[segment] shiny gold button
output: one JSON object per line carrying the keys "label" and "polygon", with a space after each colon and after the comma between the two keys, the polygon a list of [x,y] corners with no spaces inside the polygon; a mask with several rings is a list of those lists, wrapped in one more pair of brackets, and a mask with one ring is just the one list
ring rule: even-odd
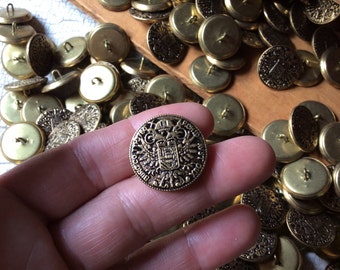
{"label": "shiny gold button", "polygon": [[112,65],[108,63],[103,61],[99,61],[99,62],[89,65],[82,73],[80,77],[80,82],[79,93],[82,98],[86,101],[90,103],[94,103],[103,102],[110,100],[117,92],[119,88],[120,84],[120,80],[118,70]]}
{"label": "shiny gold button", "polygon": [[189,73],[190,78],[193,83],[197,86],[210,93],[216,93],[221,91],[228,87],[230,83],[232,78],[232,74],[228,71],[220,68],[212,64],[208,61],[207,57],[203,55],[198,57],[191,63]]}
{"label": "shiny gold button", "polygon": [[21,121],[21,110],[23,106],[27,99],[27,97],[21,92],[13,92],[12,91],[5,93],[5,95],[1,98],[0,105],[0,114],[1,118],[6,124],[10,125],[14,123],[17,123]]}
{"label": "shiny gold button", "polygon": [[23,105],[21,112],[21,119],[26,122],[31,122],[35,123],[40,114],[49,108],[61,108],[62,104],[60,100],[54,96],[47,94],[37,94],[27,98],[27,99],[25,103]]}
{"label": "shiny gold button", "polygon": [[99,0],[99,3],[105,8],[109,10],[116,11],[122,11],[128,9],[131,5],[131,1],[129,0]]}
{"label": "shiny gold button", "polygon": [[48,79],[44,77],[37,76],[30,78],[16,81],[9,83],[4,86],[5,90],[10,91],[26,91],[35,89],[40,87],[46,84]]}
{"label": "shiny gold button", "polygon": [[113,105],[111,109],[109,114],[111,122],[114,123],[125,119],[131,116],[130,110],[129,108],[130,100],[124,100],[114,105]]}
{"label": "shiny gold button", "polygon": [[2,54],[1,61],[2,59],[2,64],[7,73],[13,77],[19,79],[26,79],[33,76],[34,74],[33,70],[27,62],[26,59],[26,45],[24,44],[13,45],[11,44],[7,44],[3,49]]}
{"label": "shiny gold button", "polygon": [[169,17],[169,24],[172,30],[176,36],[184,42],[190,44],[198,44],[198,32],[201,25],[204,19],[198,12],[194,3],[184,3],[179,5],[172,10]]}
{"label": "shiny gold button", "polygon": [[244,1],[234,0],[224,0],[225,4],[228,11],[232,16],[233,17],[241,21],[250,22],[255,21],[260,15],[262,11],[262,0],[248,0]]}
{"label": "shiny gold button", "polygon": [[31,123],[21,123],[23,122],[14,124],[6,129],[3,134],[1,141],[1,146],[2,152],[5,158],[11,162],[16,164],[20,163],[29,158],[43,151],[45,138],[43,133],[35,124]]}
{"label": "shiny gold button", "polygon": [[144,92],[154,94],[162,98],[167,102],[165,103],[173,103],[184,102],[185,100],[185,88],[183,84],[177,79],[174,77],[167,74],[161,74],[151,79],[147,85],[146,84]]}
{"label": "shiny gold button", "polygon": [[30,21],[33,17],[31,13],[27,10],[23,8],[14,8],[14,4],[10,3],[4,8],[0,9],[0,24],[12,24],[13,22],[18,23],[24,23]]}
{"label": "shiny gold button", "polygon": [[172,2],[168,0],[141,0],[135,1],[137,0],[132,0],[131,2],[131,6],[136,9],[140,11],[147,12],[156,12],[168,9],[172,7]]}
{"label": "shiny gold button", "polygon": [[337,88],[340,88],[340,48],[338,47],[332,47],[328,49],[322,54],[320,61],[321,71],[321,72],[324,78],[332,85]]}
{"label": "shiny gold button", "polygon": [[12,25],[0,25],[0,41],[5,43],[14,44],[20,44],[28,42],[28,41],[32,35],[33,36],[36,32],[34,28],[32,26],[28,25],[18,25],[14,22],[13,21]]}
{"label": "shiny gold button", "polygon": [[120,67],[127,73],[131,75],[137,76],[143,79],[149,79],[155,76],[159,73],[160,69],[150,61],[143,57],[129,57],[125,59],[120,63]]}
{"label": "shiny gold button", "polygon": [[86,58],[88,55],[88,53],[86,45],[86,40],[84,37],[76,36],[78,37],[73,37],[68,39],[58,46],[55,53],[55,58],[56,64],[62,67],[72,67],[76,65]]}
{"label": "shiny gold button", "polygon": [[111,23],[105,23],[97,26],[93,28],[91,32],[87,36],[87,48],[90,55],[98,61],[106,61],[111,63],[115,63],[120,62],[127,56],[130,50],[131,45],[130,40],[125,31],[119,26],[115,24]]}
{"label": "shiny gold button", "polygon": [[332,178],[328,169],[323,163],[318,160],[314,158],[308,157],[304,157],[296,161],[288,164],[284,166],[281,172],[281,176],[283,187],[286,190],[294,197],[298,199],[314,199],[319,197],[325,194],[330,187],[332,182]]}
{"label": "shiny gold button", "polygon": [[238,25],[235,22],[231,16],[221,14],[211,16],[205,20],[199,28],[198,37],[200,47],[205,54],[219,60],[224,59],[230,57],[236,53],[240,47],[242,40],[242,35]]}
{"label": "shiny gold button", "polygon": [[65,108],[72,112],[75,112],[78,108],[82,106],[83,105],[88,104],[90,103],[86,102],[83,98],[82,100],[81,96],[77,93],[65,99]]}
{"label": "shiny gold button", "polygon": [[319,140],[319,149],[322,155],[330,162],[334,164],[339,163],[340,161],[340,122],[333,122],[324,126],[320,133]]}
{"label": "shiny gold button", "polygon": [[230,136],[242,128],[245,122],[246,116],[244,107],[237,99],[230,95],[222,93],[220,93],[211,96],[203,101],[203,105],[210,110],[213,116],[214,120],[214,126],[213,133],[217,135],[225,137]]}
{"label": "shiny gold button", "polygon": [[289,163],[295,161],[303,155],[303,153],[297,145],[293,141],[289,132],[288,125],[288,120],[274,120],[266,126],[263,130],[261,135],[263,139],[269,143],[273,149],[277,160],[279,162],[285,163]]}

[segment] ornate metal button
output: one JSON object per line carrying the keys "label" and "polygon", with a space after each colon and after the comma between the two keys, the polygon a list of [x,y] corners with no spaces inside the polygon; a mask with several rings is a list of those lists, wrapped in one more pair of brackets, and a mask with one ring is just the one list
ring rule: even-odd
{"label": "ornate metal button", "polygon": [[153,118],[143,124],[134,134],[131,141],[129,153],[130,162],[133,170],[137,177],[148,186],[161,191],[175,191],[186,187],[196,181],[201,174],[205,166],[207,158],[207,148],[204,137],[199,129],[190,121],[182,117],[174,115],[162,115]]}
{"label": "ornate metal button", "polygon": [[130,100],[130,104],[129,106],[131,115],[135,115],[146,110],[164,105],[166,104],[166,100],[163,98],[151,93],[142,93],[135,96],[135,97]]}
{"label": "ornate metal button", "polygon": [[9,91],[25,91],[35,89],[40,87],[46,84],[48,79],[44,77],[36,76],[31,78],[30,78],[13,82],[5,85],[4,88]]}
{"label": "ornate metal button", "polygon": [[80,125],[81,129],[81,131],[86,133],[95,130],[98,126],[102,117],[101,111],[99,106],[95,104],[85,104],[83,105],[78,107],[74,113],[70,116],[69,120],[72,120],[76,122]]}
{"label": "ornate metal button", "polygon": [[48,108],[40,114],[41,115],[37,118],[36,123],[45,133],[48,136],[55,127],[61,122],[69,119],[72,113],[72,112],[64,108]]}

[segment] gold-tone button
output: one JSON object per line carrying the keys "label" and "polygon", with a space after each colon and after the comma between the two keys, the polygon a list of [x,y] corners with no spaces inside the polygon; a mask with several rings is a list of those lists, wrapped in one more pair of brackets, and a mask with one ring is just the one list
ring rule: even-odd
{"label": "gold-tone button", "polygon": [[18,25],[14,22],[13,21],[12,25],[0,25],[0,41],[5,43],[14,44],[20,44],[28,42],[28,41],[36,32],[34,28],[32,26],[28,25]]}
{"label": "gold-tone button", "polygon": [[13,77],[21,80],[22,79],[26,79],[31,77],[35,74],[34,73],[32,69],[26,60],[26,45],[24,44],[13,45],[11,44],[7,44],[3,49],[1,58],[3,66],[7,73]]}
{"label": "gold-tone button", "polygon": [[55,58],[56,64],[62,67],[72,67],[76,65],[86,58],[88,55],[87,47],[86,46],[86,39],[83,37],[73,37],[68,39],[58,46],[55,53]]}
{"label": "gold-tone button", "polygon": [[148,79],[153,77],[157,75],[160,71],[160,69],[150,61],[147,59],[143,57],[128,57],[120,63],[120,67],[127,73],[131,75],[137,76],[143,79]]}
{"label": "gold-tone button", "polygon": [[81,98],[81,96],[77,93],[65,99],[65,108],[72,112],[75,112],[78,108],[82,106],[82,105],[89,104],[88,102]]}
{"label": "gold-tone button", "polygon": [[298,199],[314,199],[319,197],[323,195],[327,192],[330,187],[332,183],[332,179],[329,171],[327,167],[320,161],[314,158],[308,157],[304,157],[296,161],[288,164],[284,166],[281,172],[281,178],[284,189],[288,191],[292,196]]}
{"label": "gold-tone button", "polygon": [[306,87],[310,87],[315,85],[321,82],[323,78],[321,74],[320,66],[320,62],[315,56],[315,55],[308,51],[304,50],[296,50],[296,52],[298,56],[303,64],[303,70],[302,74],[298,77],[298,79],[294,81],[294,84],[299,86]]}
{"label": "gold-tone button", "polygon": [[108,63],[103,61],[99,61],[99,62],[89,65],[82,73],[80,77],[80,82],[79,93],[82,98],[86,101],[90,103],[95,103],[104,102],[109,100],[116,94],[118,90],[120,85],[120,81],[119,74],[116,68],[112,65]]}
{"label": "gold-tone button", "polygon": [[59,108],[63,107],[61,101],[57,98],[51,95],[45,94],[37,94],[27,98],[27,99],[25,103],[23,105],[21,112],[21,119],[26,122],[31,122],[35,123],[40,114],[47,109],[52,108]]}
{"label": "gold-tone button", "polygon": [[184,42],[190,44],[198,44],[198,32],[201,25],[204,19],[198,12],[194,3],[184,3],[174,8],[171,12],[169,18],[169,24],[172,30],[176,36]]}
{"label": "gold-tone button", "polygon": [[110,114],[110,119],[112,123],[116,123],[117,122],[125,119],[131,116],[130,110],[129,108],[130,100],[125,100],[113,105],[110,111],[109,116]]}
{"label": "gold-tone button", "polygon": [[199,43],[200,47],[205,54],[219,60],[224,59],[230,57],[236,53],[240,47],[242,40],[242,36],[241,31],[239,27],[231,17],[227,15],[220,14],[211,16],[205,20],[202,24],[199,29],[198,35]]}
{"label": "gold-tone button", "polygon": [[215,59],[207,55],[206,57],[209,62],[219,68],[224,69],[230,71],[238,70],[242,68],[246,63],[246,60],[243,53],[240,52],[240,49],[236,54],[229,58],[228,59],[220,60]]}
{"label": "gold-tone button", "polygon": [[132,0],[131,2],[131,6],[136,9],[140,11],[147,12],[156,12],[168,9],[172,7],[172,2],[168,0],[141,0],[135,1],[137,0]]}
{"label": "gold-tone button", "polygon": [[337,88],[340,88],[340,48],[338,47],[332,47],[328,49],[322,54],[320,61],[321,71],[321,72],[324,78],[332,85]]}
{"label": "gold-tone button", "polygon": [[334,164],[339,163],[340,161],[340,122],[333,122],[324,126],[320,133],[319,140],[319,149],[322,155],[330,162]]}
{"label": "gold-tone button", "polygon": [[30,21],[33,17],[31,13],[27,10],[23,8],[14,8],[14,4],[10,3],[4,8],[0,9],[0,24],[12,24],[13,22],[18,23],[24,23]]}
{"label": "gold-tone button", "polygon": [[87,48],[90,55],[98,61],[106,61],[111,63],[115,63],[120,62],[127,56],[130,50],[131,45],[130,40],[125,31],[119,26],[115,24],[111,23],[105,23],[94,27],[87,37]]}
{"label": "gold-tone button", "polygon": [[21,111],[23,106],[27,99],[27,97],[21,92],[13,92],[12,91],[5,93],[5,95],[1,98],[0,105],[0,114],[1,118],[6,124],[10,125],[14,123],[17,123],[21,121]]}
{"label": "gold-tone button", "polygon": [[112,11],[122,11],[128,9],[131,5],[131,0],[99,0],[99,3],[105,8]]}
{"label": "gold-tone button", "polygon": [[333,172],[332,174],[333,176],[334,190],[338,197],[340,197],[340,161],[335,167]]}
{"label": "gold-tone button", "polygon": [[167,103],[173,103],[184,102],[185,100],[185,86],[177,79],[167,74],[161,74],[151,79],[147,85],[146,84],[144,92],[154,94],[162,98]]}
{"label": "gold-tone button", "polygon": [[225,0],[225,4],[228,11],[232,16],[233,17],[241,21],[250,22],[255,21],[260,15],[262,11],[262,1],[260,0],[248,0],[240,2],[239,0]]}
{"label": "gold-tone button", "polygon": [[210,110],[213,116],[214,120],[214,126],[213,133],[217,135],[225,137],[232,135],[242,128],[245,123],[246,115],[244,107],[237,99],[230,95],[222,93],[216,94],[203,101],[203,105]]}
{"label": "gold-tone button", "polygon": [[220,68],[212,64],[207,60],[206,56],[203,55],[198,57],[191,63],[189,73],[190,78],[193,83],[197,86],[210,93],[214,93],[219,92],[227,88],[230,83],[232,78],[232,74],[228,71]]}
{"label": "gold-tone button", "polygon": [[6,129],[3,134],[1,142],[1,146],[2,152],[5,158],[11,162],[16,164],[20,163],[37,154],[43,151],[45,138],[43,132],[35,124],[31,123],[16,123]]}
{"label": "gold-tone button", "polygon": [[44,77],[36,76],[31,78],[15,81],[5,85],[4,88],[8,91],[26,91],[38,88],[46,84],[48,79]]}
{"label": "gold-tone button", "polygon": [[288,120],[274,120],[265,127],[262,132],[262,138],[270,144],[274,151],[277,161],[283,163],[289,163],[295,161],[303,155],[303,153],[297,145],[293,141],[289,132],[288,125]]}

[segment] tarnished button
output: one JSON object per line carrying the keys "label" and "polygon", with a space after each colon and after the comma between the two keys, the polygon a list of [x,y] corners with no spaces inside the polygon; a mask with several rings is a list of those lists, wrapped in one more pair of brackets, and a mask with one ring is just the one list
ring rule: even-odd
{"label": "tarnished button", "polygon": [[337,36],[336,32],[331,27],[327,26],[319,26],[314,32],[312,37],[312,41],[311,42],[313,51],[315,55],[318,59],[321,59],[323,53],[328,49],[332,47],[335,47],[339,46],[339,39]]}
{"label": "tarnished button", "polygon": [[302,63],[297,55],[293,49],[289,47],[285,46],[277,45],[279,46],[273,46],[264,51],[261,55],[259,59],[257,68],[259,76],[262,82],[267,86],[273,89],[278,90],[282,90],[287,89],[293,86],[294,82],[299,77],[303,70]]}
{"label": "tarnished button", "polygon": [[157,95],[167,103],[175,103],[184,102],[186,97],[185,92],[185,87],[182,83],[181,81],[170,75],[166,74],[161,74],[151,79],[145,87],[145,92]]}
{"label": "tarnished button", "polygon": [[292,236],[297,240],[304,245],[308,247],[317,248],[326,247],[334,241],[335,237],[335,225],[332,219],[328,215],[324,213],[317,215],[306,215],[299,212],[294,209],[290,209],[287,215],[286,220],[287,225]]}
{"label": "tarnished button", "polygon": [[198,12],[194,3],[184,3],[174,8],[171,12],[169,18],[169,24],[174,34],[180,39],[184,42],[190,44],[198,44],[198,31],[204,19]]}
{"label": "tarnished button", "polygon": [[62,67],[72,67],[78,64],[88,56],[88,53],[86,45],[86,40],[84,37],[76,36],[78,37],[73,37],[68,39],[62,43],[56,48],[55,55],[55,60],[56,64]]}
{"label": "tarnished button", "polygon": [[1,61],[2,59],[2,64],[7,73],[13,77],[19,79],[26,79],[32,77],[34,74],[32,69],[26,60],[26,45],[24,44],[13,45],[11,44],[7,44],[3,49],[2,54]]}
{"label": "tarnished button", "polygon": [[105,8],[112,11],[120,11],[127,10],[131,5],[131,0],[99,0],[99,3]]}
{"label": "tarnished button", "polygon": [[289,132],[288,125],[288,120],[274,120],[267,125],[263,130],[261,135],[263,139],[269,143],[273,149],[277,160],[279,162],[285,163],[289,163],[294,161],[300,158],[304,154],[301,150],[294,142]]}
{"label": "tarnished button", "polygon": [[334,185],[332,185],[326,193],[326,194],[319,198],[320,203],[332,213],[340,213],[340,196],[337,196],[336,191],[335,193]]}
{"label": "tarnished button", "polygon": [[268,47],[282,45],[291,48],[293,47],[293,44],[290,39],[289,36],[283,33],[278,31],[266,23],[260,23],[258,29],[259,34],[262,40]]}
{"label": "tarnished button", "polygon": [[154,22],[149,28],[147,34],[147,44],[151,52],[158,60],[168,64],[175,64],[181,62],[184,58],[187,52],[187,45],[182,42],[171,30],[170,26],[164,22]]}
{"label": "tarnished button", "polygon": [[102,118],[102,116],[100,108],[97,104],[85,104],[83,105],[78,107],[75,112],[71,115],[70,116],[69,120],[72,120],[76,122],[80,125],[81,129],[82,132],[87,133],[96,130]]}
{"label": "tarnished button", "polygon": [[242,37],[241,31],[239,27],[230,16],[222,14],[220,15],[215,15],[211,16],[205,20],[201,25],[199,29],[198,35],[199,45],[203,52],[203,53],[212,57],[219,60],[228,58],[235,54],[239,49],[242,42]]}
{"label": "tarnished button", "polygon": [[202,55],[193,60],[193,61],[190,65],[189,75],[192,82],[197,86],[210,93],[215,93],[224,90],[228,87],[230,83],[232,78],[232,74],[228,70],[222,69],[210,63],[206,57],[206,56]]}
{"label": "tarnished button", "polygon": [[14,4],[10,3],[4,8],[0,9],[0,24],[12,24],[13,22],[18,23],[22,23],[29,22],[33,17],[31,13],[26,9],[22,8],[14,8]]}
{"label": "tarnished button", "polygon": [[45,35],[40,33],[37,33],[31,37],[27,43],[26,52],[27,61],[33,70],[34,74],[38,76],[46,76],[52,69],[54,62],[54,58],[55,46],[51,40]]}
{"label": "tarnished button", "polygon": [[245,261],[255,263],[267,261],[274,255],[277,247],[278,239],[278,235],[274,232],[267,232],[263,230],[259,233],[257,240],[257,241],[252,247],[245,252],[239,256],[239,258]]}
{"label": "tarnished button", "polygon": [[334,190],[338,197],[340,197],[340,161],[335,167],[332,174],[333,178],[334,188]]}
{"label": "tarnished button", "polygon": [[32,26],[24,24],[25,25],[18,25],[14,22],[13,21],[12,25],[0,25],[0,42],[2,42],[12,44],[20,44],[28,42],[28,41],[36,32],[34,28]]}
{"label": "tarnished button", "polygon": [[195,2],[196,8],[202,17],[207,18],[214,15],[221,14],[225,14],[227,10],[226,9],[224,2],[224,0],[196,0]]}
{"label": "tarnished button", "polygon": [[157,75],[160,71],[160,69],[150,61],[144,57],[129,57],[125,59],[120,63],[120,67],[127,73],[131,75],[137,76],[143,79],[149,79]]}
{"label": "tarnished button", "polygon": [[250,0],[242,1],[240,4],[240,1],[236,0],[226,0],[225,2],[224,0],[227,9],[231,16],[241,21],[251,22],[256,20],[260,15],[262,11],[262,0]]}
{"label": "tarnished button", "polygon": [[332,183],[332,179],[329,171],[327,167],[320,161],[314,158],[308,157],[304,157],[296,161],[285,165],[282,170],[280,175],[284,189],[288,191],[292,196],[298,199],[314,199],[323,196],[327,192],[330,187]]}
{"label": "tarnished button", "polygon": [[70,120],[67,120],[63,121],[55,127],[49,135],[47,139],[45,150],[46,151],[48,151],[52,149],[60,146],[64,144],[68,143],[77,137],[81,134],[81,128],[79,124],[75,121]]}
{"label": "tarnished button", "polygon": [[322,155],[330,162],[334,164],[339,163],[340,161],[340,122],[331,122],[323,127],[320,133],[319,140],[319,149]]}
{"label": "tarnished button", "polygon": [[320,132],[324,126],[329,123],[334,122],[336,121],[336,117],[334,113],[329,107],[322,103],[318,101],[312,100],[307,100],[299,104],[300,105],[305,107],[312,113],[313,117],[317,122],[319,127]]}
{"label": "tarnished button", "polygon": [[274,255],[272,259],[267,262],[259,263],[257,265],[259,270],[298,270],[302,268],[303,259],[301,254],[297,246],[291,238],[286,236],[279,236],[278,241],[277,248]]}
{"label": "tarnished button", "polygon": [[321,68],[321,72],[324,78],[332,85],[337,88],[340,88],[340,47],[332,47],[328,49],[321,55],[320,64]]}
{"label": "tarnished button", "polygon": [[37,118],[36,123],[45,133],[48,136],[55,127],[61,122],[69,119],[72,113],[72,112],[64,108],[48,108],[40,114],[41,115]]}
{"label": "tarnished button", "polygon": [[132,0],[131,2],[131,6],[136,9],[141,11],[150,12],[155,12],[168,9],[172,7],[172,2],[169,0],[141,0],[135,1],[137,0]]}
{"label": "tarnished button", "polygon": [[316,24],[320,24],[322,25],[330,23],[336,20],[340,15],[340,4],[332,0],[316,0],[314,1],[308,1],[308,2],[305,6],[305,13],[309,20],[314,23]]}
{"label": "tarnished button", "polygon": [[291,28],[288,16],[285,15],[280,12],[277,8],[274,3],[274,1],[267,0],[263,0],[263,13],[266,20],[268,24],[278,31],[285,33],[289,32]]}
{"label": "tarnished button", "polygon": [[130,107],[130,100],[124,100],[120,102],[115,104],[114,104],[110,110],[109,116],[112,123],[116,123],[117,122],[125,119],[131,116],[130,110],[129,105]]}
{"label": "tarnished button", "polygon": [[51,95],[47,94],[35,94],[37,95],[30,96],[23,105],[21,112],[21,119],[26,122],[31,122],[35,123],[40,114],[49,108],[59,108],[63,107],[61,101],[57,98]]}
{"label": "tarnished button", "polygon": [[137,94],[135,97],[130,100],[130,104],[129,105],[131,115],[135,115],[139,113],[147,110],[153,108],[161,106],[166,104],[166,100],[163,98],[157,95],[150,93],[140,93],[142,94]]}
{"label": "tarnished button", "polygon": [[2,136],[1,143],[1,149],[4,156],[7,160],[13,163],[18,164],[37,154],[43,152],[44,148],[45,137],[43,133],[35,124],[31,123],[24,123],[20,122],[12,125],[5,130]]}
{"label": "tarnished button", "polygon": [[289,119],[289,131],[294,142],[303,152],[312,152],[316,147],[318,143],[319,131],[319,126],[312,113],[308,108],[301,105],[299,105],[292,109]]}
{"label": "tarnished button", "polygon": [[0,104],[0,114],[1,118],[6,124],[10,125],[14,123],[17,123],[21,121],[21,110],[27,99],[27,97],[21,92],[12,92],[12,91],[4,94],[1,99]]}
{"label": "tarnished button", "polygon": [[106,62],[100,61],[90,65],[81,73],[80,80],[79,95],[86,101],[90,103],[94,103],[103,102],[110,100],[117,92],[120,85],[120,81],[119,74],[116,68],[108,63]]}
{"label": "tarnished button", "polygon": [[125,31],[119,26],[115,24],[111,23],[103,23],[93,28],[90,32],[87,37],[87,48],[90,55],[98,61],[106,61],[111,63],[115,63],[120,62],[127,56],[130,50],[131,44],[130,40]]}
{"label": "tarnished button", "polygon": [[4,88],[8,91],[25,91],[35,89],[40,87],[46,84],[48,79],[44,77],[36,76],[34,76],[34,77],[26,79],[15,81],[5,85]]}
{"label": "tarnished button", "polygon": [[205,166],[207,158],[207,148],[204,137],[199,129],[190,121],[182,117],[174,115],[162,115],[153,118],[143,124],[134,134],[131,141],[129,153],[130,162],[133,170],[137,177],[148,186],[161,191],[175,191],[186,187],[196,181],[201,174]]}
{"label": "tarnished button", "polygon": [[248,46],[255,48],[260,49],[266,48],[267,45],[263,42],[263,40],[258,32],[259,31],[253,31],[243,30],[242,33],[242,42]]}
{"label": "tarnished button", "polygon": [[260,185],[246,192],[241,195],[241,204],[249,206],[253,208],[257,213],[259,217],[261,224],[261,228],[265,230],[276,230],[280,228],[285,222],[286,213],[288,212],[288,205],[284,199],[282,195],[276,192],[270,188],[264,185]]}
{"label": "tarnished button", "polygon": [[203,101],[203,105],[210,110],[213,116],[214,120],[214,126],[213,133],[217,135],[225,137],[232,135],[242,128],[245,123],[246,115],[244,107],[237,99],[230,95],[224,93],[220,93],[211,96]]}
{"label": "tarnished button", "polygon": [[313,86],[321,82],[323,78],[321,74],[320,66],[320,62],[311,52],[303,50],[296,50],[296,52],[300,59],[303,64],[303,71],[296,81],[294,81],[294,84],[300,86],[304,87],[308,87]]}

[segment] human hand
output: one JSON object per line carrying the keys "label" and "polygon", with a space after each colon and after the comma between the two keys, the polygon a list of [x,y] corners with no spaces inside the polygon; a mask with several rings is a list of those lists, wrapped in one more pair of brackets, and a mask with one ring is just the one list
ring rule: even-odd
{"label": "human hand", "polygon": [[213,269],[235,258],[247,249],[256,241],[260,226],[257,216],[253,209],[240,205],[228,208],[201,221],[180,229],[164,237],[151,241],[149,240],[205,208],[230,198],[260,184],[270,176],[274,168],[275,158],[271,149],[265,142],[255,136],[244,136],[224,141],[208,147],[208,159],[205,169],[199,179],[189,187],[175,192],[164,192],[155,190],[145,185],[133,175],[128,156],[130,140],[136,129],[151,117],[162,114],[175,114],[183,116],[197,125],[205,136],[212,132],[213,120],[209,111],[199,104],[191,103],[169,105],[152,109],[102,129],[82,135],[68,144],[38,155],[0,176],[0,269],[7,269],[197,269]]}

